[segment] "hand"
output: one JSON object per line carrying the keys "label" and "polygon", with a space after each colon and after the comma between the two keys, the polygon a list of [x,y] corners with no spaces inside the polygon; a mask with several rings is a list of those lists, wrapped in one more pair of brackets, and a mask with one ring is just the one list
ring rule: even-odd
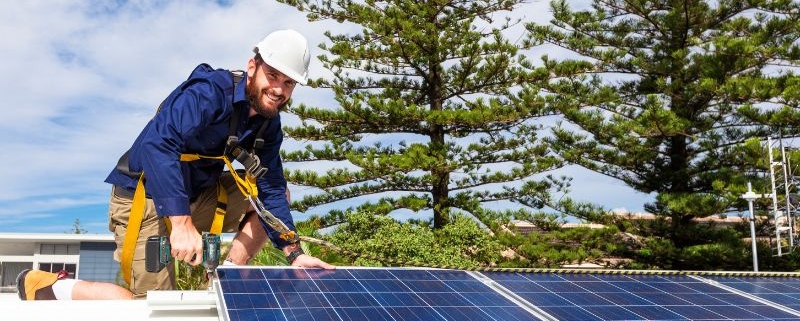
{"label": "hand", "polygon": [[[334,266],[308,254],[300,254],[291,264],[292,266],[308,268],[314,268],[335,269],[335,266]],[[287,246],[282,249],[286,257],[293,251],[300,247],[299,243],[295,243]]]}
{"label": "hand", "polygon": [[201,264],[203,259],[203,243],[201,235],[197,231],[193,224],[189,215],[182,215],[180,216],[170,216],[171,228],[170,240],[171,254],[177,260],[186,262],[193,266]]}
{"label": "hand", "polygon": [[306,254],[302,254],[296,258],[292,264],[292,266],[308,268],[314,268],[335,269],[335,266],[325,262],[318,258]]}

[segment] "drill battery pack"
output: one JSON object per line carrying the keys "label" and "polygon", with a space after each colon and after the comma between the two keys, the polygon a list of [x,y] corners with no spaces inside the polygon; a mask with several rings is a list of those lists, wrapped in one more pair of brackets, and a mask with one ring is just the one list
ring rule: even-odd
{"label": "drill battery pack", "polygon": [[147,272],[155,273],[161,271],[171,260],[171,251],[168,237],[156,235],[148,237],[145,248],[145,266]]}
{"label": "drill battery pack", "polygon": [[[145,266],[147,272],[155,273],[160,271],[170,263],[172,259],[169,237],[156,235],[148,237],[145,249]],[[218,266],[220,258],[220,236],[215,234],[204,232],[202,236],[203,246],[203,264],[206,269],[213,270]],[[191,258],[194,260],[195,256]]]}

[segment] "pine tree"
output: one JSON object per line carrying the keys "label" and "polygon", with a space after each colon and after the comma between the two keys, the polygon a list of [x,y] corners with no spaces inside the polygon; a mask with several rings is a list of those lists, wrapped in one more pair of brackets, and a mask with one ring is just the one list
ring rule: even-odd
{"label": "pine tree", "polygon": [[[529,96],[524,102],[516,98],[521,83],[531,80],[520,51],[528,48],[507,39],[504,32],[521,25],[519,20],[493,18],[502,17],[524,0],[458,1],[428,1],[406,0],[354,2],[348,1],[287,1],[282,1],[308,14],[309,21],[333,20],[362,28],[359,34],[325,33],[331,43],[319,45],[326,53],[320,57],[324,66],[333,73],[334,78],[313,80],[312,86],[331,89],[335,93],[336,109],[300,105],[290,110],[304,121],[300,127],[285,129],[287,136],[296,140],[310,142],[307,149],[283,154],[285,162],[333,161],[347,164],[322,173],[315,171],[287,171],[287,179],[295,184],[318,187],[324,192],[304,198],[292,205],[302,211],[314,206],[366,196],[381,196],[380,201],[364,203],[359,209],[382,215],[400,209],[409,209],[417,213],[433,212],[433,228],[444,227],[452,210],[464,211],[484,219],[495,213],[481,205],[488,201],[511,200],[535,208],[547,203],[548,190],[557,186],[548,181],[533,181],[532,176],[561,166],[535,136],[540,127],[536,120],[545,113],[540,98]],[[328,218],[332,224],[342,219],[343,211],[332,211]]]}
{"label": "pine tree", "polygon": [[746,189],[746,173],[751,172],[756,162],[752,157],[764,157],[743,146],[748,139],[767,137],[775,128],[765,121],[745,116],[776,107],[759,103],[771,101],[786,115],[793,114],[797,105],[798,77],[787,72],[786,66],[798,67],[798,38],[800,34],[798,3],[787,0],[731,0],[713,1],[687,0],[593,1],[590,10],[573,11],[564,0],[551,3],[554,17],[550,25],[527,24],[530,44],[544,44],[567,49],[573,55],[566,59],[543,58],[545,67],[555,78],[546,85],[550,105],[563,113],[564,123],[553,128],[552,145],[565,160],[620,180],[638,191],[657,195],[654,203],[645,205],[645,209],[662,217],[666,229],[652,232],[671,241],[677,249],[708,242],[711,235],[696,228],[693,219],[728,212],[744,204],[739,197]]}
{"label": "pine tree", "polygon": [[72,226],[70,230],[69,230],[64,233],[71,234],[87,234],[88,232],[81,224],[79,219],[75,219]]}

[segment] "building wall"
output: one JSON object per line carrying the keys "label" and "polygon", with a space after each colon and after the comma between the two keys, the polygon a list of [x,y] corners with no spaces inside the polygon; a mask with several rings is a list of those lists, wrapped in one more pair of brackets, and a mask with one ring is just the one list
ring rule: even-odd
{"label": "building wall", "polygon": [[65,269],[70,273],[70,277],[85,280],[117,283],[117,277],[119,270],[118,263],[112,259],[116,245],[112,235],[79,235],[35,233],[0,233],[0,292],[16,292],[16,277],[22,270],[31,268],[55,272]]}

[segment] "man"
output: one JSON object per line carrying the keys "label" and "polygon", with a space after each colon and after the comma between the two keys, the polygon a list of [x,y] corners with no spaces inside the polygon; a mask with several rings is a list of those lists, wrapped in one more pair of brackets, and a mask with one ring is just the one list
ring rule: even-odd
{"label": "man", "polygon": [[[171,264],[156,274],[145,271],[145,244],[148,236],[169,235],[172,257],[193,265],[202,263],[203,240],[199,231],[209,231],[215,226],[223,232],[236,232],[224,264],[246,265],[269,240],[283,251],[291,265],[301,267],[335,268],[329,264],[302,252],[297,242],[262,222],[243,193],[247,192],[243,173],[230,172],[231,164],[218,157],[224,155],[233,161],[232,150],[238,152],[235,158],[246,163],[247,174],[256,177],[257,195],[262,204],[291,231],[295,230],[289,208],[289,197],[279,155],[282,138],[279,110],[288,102],[296,85],[305,84],[310,56],[306,39],[295,30],[280,30],[269,34],[254,47],[255,56],[248,61],[246,72],[237,84],[233,73],[201,64],[191,74],[188,79],[167,97],[126,154],[105,180],[113,186],[109,209],[109,229],[115,233],[117,248],[115,255],[128,282],[130,291],[112,284],[65,279],[63,274],[26,270],[18,278],[18,289],[23,300],[44,299],[112,299],[143,298],[148,290],[175,288],[174,269]],[[143,208],[138,209],[134,197],[138,191],[142,196]],[[183,155],[201,155],[188,162]]]}

